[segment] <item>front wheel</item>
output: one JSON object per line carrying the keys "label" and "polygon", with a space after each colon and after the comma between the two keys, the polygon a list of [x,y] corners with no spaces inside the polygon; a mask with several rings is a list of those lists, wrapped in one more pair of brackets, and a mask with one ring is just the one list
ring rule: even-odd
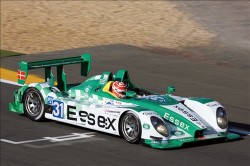
{"label": "front wheel", "polygon": [[130,111],[126,113],[125,114],[125,115],[121,117],[120,128],[121,134],[126,141],[130,143],[138,143],[140,141],[141,137],[141,126],[140,121],[137,115],[131,111]]}
{"label": "front wheel", "polygon": [[28,117],[29,118],[34,121],[40,121],[44,120],[45,108],[44,101],[42,96],[40,92],[35,88],[30,88],[26,90],[24,96],[24,111],[25,113]]}

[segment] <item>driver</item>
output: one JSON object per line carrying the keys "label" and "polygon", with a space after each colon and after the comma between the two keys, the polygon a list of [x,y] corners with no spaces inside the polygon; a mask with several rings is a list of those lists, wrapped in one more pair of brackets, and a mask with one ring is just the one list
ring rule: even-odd
{"label": "driver", "polygon": [[114,83],[113,81],[112,88],[112,93],[114,94],[119,98],[125,98],[126,96],[126,90],[127,92],[126,84],[122,82],[116,81]]}

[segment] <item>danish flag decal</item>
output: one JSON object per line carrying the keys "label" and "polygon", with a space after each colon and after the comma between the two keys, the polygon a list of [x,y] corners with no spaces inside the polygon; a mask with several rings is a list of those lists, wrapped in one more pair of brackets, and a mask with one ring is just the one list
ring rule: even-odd
{"label": "danish flag decal", "polygon": [[18,70],[18,79],[23,80],[27,79],[24,77],[26,77],[26,73],[24,71]]}

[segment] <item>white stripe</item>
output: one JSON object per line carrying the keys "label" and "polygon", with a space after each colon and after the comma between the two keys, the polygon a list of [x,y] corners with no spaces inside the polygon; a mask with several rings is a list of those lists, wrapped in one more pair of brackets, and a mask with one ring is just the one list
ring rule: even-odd
{"label": "white stripe", "polygon": [[100,79],[101,75],[97,75],[96,77],[95,75],[95,80],[96,80]]}
{"label": "white stripe", "polygon": [[27,86],[31,87],[34,87],[39,83],[32,83]]}
{"label": "white stripe", "polygon": [[13,85],[22,86],[24,85],[20,84],[19,84],[16,82],[3,79],[0,79],[0,83],[1,82]]}
{"label": "white stripe", "polygon": [[26,143],[35,142],[47,140],[48,139],[44,138],[43,139],[29,140],[25,141],[21,141],[17,142],[5,139],[1,139],[0,141],[12,144],[22,144]]}
{"label": "white stripe", "polygon": [[96,133],[94,132],[88,132],[86,133],[73,133],[69,135],[54,137],[44,137],[41,139],[30,140],[22,141],[13,141],[5,139],[0,139],[0,141],[8,143],[17,145],[18,144],[22,144],[34,142],[46,141],[47,140],[53,142],[59,142],[78,139],[85,138],[87,138],[95,136],[96,135],[90,135]]}
{"label": "white stripe", "polygon": [[46,81],[45,83],[41,83],[40,85],[43,89],[44,88],[50,87]]}
{"label": "white stripe", "polygon": [[229,128],[228,131],[231,132],[242,134],[246,135],[250,135],[250,131],[242,130],[235,128]]}

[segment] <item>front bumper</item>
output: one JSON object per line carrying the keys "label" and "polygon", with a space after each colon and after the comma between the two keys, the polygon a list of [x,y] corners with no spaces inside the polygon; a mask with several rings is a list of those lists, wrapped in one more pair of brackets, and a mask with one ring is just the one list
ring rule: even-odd
{"label": "front bumper", "polygon": [[162,149],[166,149],[177,148],[181,147],[185,144],[192,143],[204,142],[205,145],[205,142],[209,142],[213,140],[222,141],[228,141],[240,138],[240,135],[232,133],[222,133],[220,134],[206,135],[206,136],[199,138],[189,137],[177,139],[163,140],[156,140],[144,139],[143,142],[144,145],[149,146],[153,148]]}

